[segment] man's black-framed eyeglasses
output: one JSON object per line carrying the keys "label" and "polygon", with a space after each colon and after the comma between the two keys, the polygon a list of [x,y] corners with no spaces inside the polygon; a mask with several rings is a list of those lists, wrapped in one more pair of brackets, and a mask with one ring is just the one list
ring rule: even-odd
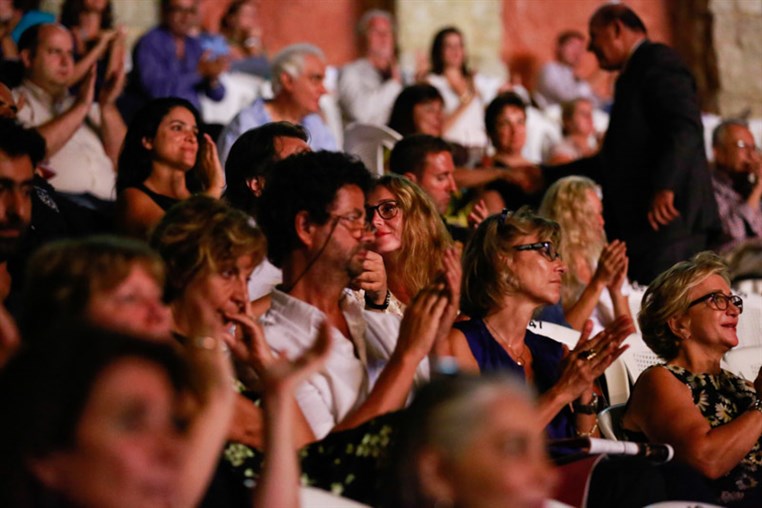
{"label": "man's black-framed eyeglasses", "polygon": [[696,299],[692,301],[688,304],[688,308],[690,308],[705,301],[709,301],[714,308],[721,311],[726,310],[731,302],[738,310],[741,314],[743,311],[743,299],[737,295],[725,295],[724,293],[715,291],[717,292],[712,292]]}
{"label": "man's black-framed eyeglasses", "polygon": [[511,247],[515,250],[522,251],[536,250],[541,252],[548,260],[553,261],[561,257],[553,243],[549,241],[543,241],[530,244],[523,244]]}
{"label": "man's black-framed eyeglasses", "polygon": [[380,217],[385,220],[390,220],[397,216],[399,209],[399,203],[395,200],[385,200],[374,206],[366,205],[366,218],[368,222],[372,222],[375,213],[377,212]]}

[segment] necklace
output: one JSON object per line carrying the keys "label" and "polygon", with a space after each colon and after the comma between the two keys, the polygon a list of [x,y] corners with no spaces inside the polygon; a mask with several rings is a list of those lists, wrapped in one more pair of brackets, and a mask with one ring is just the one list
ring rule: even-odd
{"label": "necklace", "polygon": [[522,347],[520,352],[521,353],[517,355],[509,342],[505,340],[501,334],[488,323],[486,319],[484,319],[484,323],[488,329],[501,345],[504,345],[508,350],[509,355],[518,365],[523,367],[525,363],[524,352],[525,352],[526,344],[522,342]]}

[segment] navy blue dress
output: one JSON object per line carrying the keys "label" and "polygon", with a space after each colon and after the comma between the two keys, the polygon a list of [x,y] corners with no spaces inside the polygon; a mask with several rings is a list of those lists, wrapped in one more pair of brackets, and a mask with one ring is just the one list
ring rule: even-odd
{"label": "navy blue dress", "polygon": [[[487,328],[482,319],[472,319],[472,320],[455,323],[454,327],[465,335],[471,351],[479,366],[481,372],[509,372],[515,376],[526,381],[524,368],[515,362],[495,339]],[[534,386],[538,393],[542,394],[548,390],[558,381],[561,371],[561,364],[564,352],[562,344],[551,339],[526,330],[525,342],[532,354],[532,365],[534,376]],[[546,429],[549,439],[560,439],[576,437],[576,430],[573,414],[567,404],[553,419]]]}

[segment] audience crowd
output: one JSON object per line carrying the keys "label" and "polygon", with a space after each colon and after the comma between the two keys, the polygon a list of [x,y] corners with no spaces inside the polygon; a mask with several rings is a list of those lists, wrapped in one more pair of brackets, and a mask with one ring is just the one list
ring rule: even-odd
{"label": "audience crowd", "polygon": [[[219,34],[199,33],[199,0],[160,0],[160,24],[138,38],[127,70],[125,33],[108,0],[64,0],[58,20],[31,1],[0,0],[0,408],[0,505],[12,508],[56,506],[208,506],[292,508],[315,499],[383,507],[537,506],[586,498],[586,506],[635,507],[672,499],[740,508],[762,506],[762,369],[750,380],[723,369],[722,356],[739,344],[738,325],[745,301],[730,286],[743,278],[762,278],[762,157],[746,120],[727,118],[712,132],[713,163],[707,161],[695,80],[674,49],[650,40],[642,19],[623,3],[606,4],[591,14],[587,33],[565,30],[555,41],[555,60],[544,65],[531,92],[517,79],[490,78],[469,65],[464,35],[456,26],[443,27],[432,39],[428,67],[406,74],[398,62],[393,15],[376,9],[363,13],[356,27],[361,58],[346,64],[331,82],[324,51],[308,42],[290,45],[270,57],[261,40],[267,26],[255,0],[230,1]],[[580,439],[611,437],[598,419],[611,397],[604,373],[627,352],[629,336],[645,343],[661,361],[639,375],[618,423],[619,438],[672,445],[675,459],[665,465],[633,457],[579,461]],[[340,150],[344,124],[395,134],[394,146],[379,147],[380,168]],[[205,101],[228,102],[241,81],[261,84],[223,126],[205,120]],[[547,337],[536,321],[576,330],[580,340],[572,347]],[[592,83],[579,78],[578,69],[586,46],[600,64]],[[629,298],[645,287],[636,329]],[[600,91],[610,72],[617,72],[614,96]],[[608,129],[597,131],[596,114],[608,118]]]}

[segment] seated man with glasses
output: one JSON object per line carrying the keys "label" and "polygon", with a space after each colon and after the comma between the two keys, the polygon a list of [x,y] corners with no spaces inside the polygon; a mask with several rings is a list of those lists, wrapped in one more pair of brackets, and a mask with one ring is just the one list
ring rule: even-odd
{"label": "seated man with glasses", "polygon": [[295,357],[307,350],[315,340],[321,323],[327,322],[331,330],[332,344],[324,369],[306,380],[296,391],[297,400],[316,437],[321,438],[334,429],[350,428],[381,414],[399,409],[405,404],[414,382],[424,382],[428,376],[427,357],[436,338],[451,326],[451,320],[443,319],[450,297],[439,287],[427,288],[414,299],[402,321],[388,313],[368,311],[346,288],[362,272],[372,237],[365,210],[366,194],[371,182],[370,174],[360,162],[340,153],[318,152],[298,154],[280,161],[272,168],[260,200],[257,219],[268,240],[268,259],[283,271],[283,283],[271,293],[271,307],[262,319],[268,344],[276,352]]}
{"label": "seated man with glasses", "polygon": [[719,212],[723,233],[718,251],[727,252],[739,247],[748,240],[762,237],[762,157],[755,144],[754,138],[746,122],[738,119],[730,119],[722,122],[713,130],[712,139],[714,158],[714,167],[712,173],[712,181]]}
{"label": "seated man with glasses", "polygon": [[630,439],[667,443],[674,447],[676,461],[686,464],[705,476],[702,482],[693,482],[693,489],[710,489],[716,504],[733,507],[762,507],[762,370],[753,381],[744,379],[720,368],[723,355],[738,344],[736,329],[743,306],[742,298],[731,293],[726,265],[715,253],[703,252],[689,260],[678,263],[657,277],[648,288],[643,298],[639,321],[645,343],[667,363],[643,371],[635,385],[622,421],[623,427]]}

